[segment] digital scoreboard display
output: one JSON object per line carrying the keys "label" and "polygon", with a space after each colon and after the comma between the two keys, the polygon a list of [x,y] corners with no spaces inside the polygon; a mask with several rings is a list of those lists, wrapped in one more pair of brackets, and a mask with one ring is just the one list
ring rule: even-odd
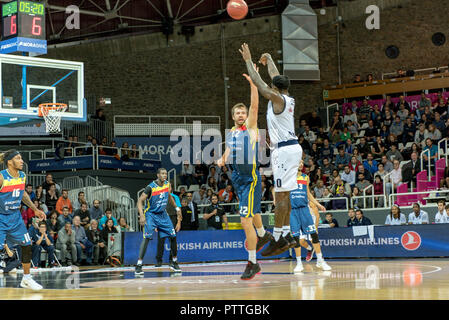
{"label": "digital scoreboard display", "polygon": [[19,37],[45,40],[46,36],[45,29],[45,7],[43,3],[41,3],[23,0],[19,0],[11,2],[2,5],[2,40],[10,39],[15,37]]}

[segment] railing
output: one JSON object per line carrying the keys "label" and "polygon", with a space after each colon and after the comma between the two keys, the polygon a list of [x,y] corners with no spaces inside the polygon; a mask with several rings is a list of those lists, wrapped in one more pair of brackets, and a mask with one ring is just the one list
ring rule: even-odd
{"label": "railing", "polygon": [[[371,189],[371,195],[375,194],[374,193],[374,186],[375,185],[371,184],[370,185],[363,189],[364,202],[364,206],[366,209],[366,200],[368,196],[369,198],[369,194],[367,197],[366,192],[369,189]],[[351,203],[352,205],[352,200]]]}
{"label": "railing", "polygon": [[[392,171],[388,173],[383,177],[383,186],[384,194],[387,193],[387,184],[390,184],[391,188],[391,191],[389,188],[390,194],[393,193],[394,193],[394,188],[392,183],[390,182],[386,182],[391,180],[390,177],[392,175]],[[390,204],[386,202],[385,204],[386,206]]]}
{"label": "railing", "polygon": [[[173,188],[172,192],[176,191],[177,185],[177,175],[176,170],[177,169],[173,168],[167,172],[168,176],[167,177],[168,181],[173,181]],[[172,173],[173,175],[173,180],[170,179]]]}
{"label": "railing", "polygon": [[423,150],[420,154],[421,169],[425,168],[424,167],[423,164],[424,159],[423,155],[426,153],[428,153],[428,166],[427,170],[428,172],[427,177],[428,175],[428,181],[430,181],[431,177],[430,171],[431,169],[431,162],[430,153],[430,149],[426,149],[428,150]]}
{"label": "railing", "polygon": [[329,131],[330,127],[330,122],[329,109],[332,108],[336,107],[336,109],[337,111],[339,107],[338,103],[334,103],[326,106],[327,123],[327,131]]}
{"label": "railing", "polygon": [[109,142],[113,140],[114,136],[113,123],[96,119],[90,119],[86,122],[82,122],[64,121],[61,125],[62,133],[64,137],[73,136],[77,136],[82,139],[88,135],[95,137],[99,142],[105,136]]}
{"label": "railing", "polygon": [[444,143],[444,153],[443,153],[445,157],[446,161],[445,162],[447,166],[448,164],[448,138],[442,138],[438,143],[438,161],[441,157],[441,153],[440,144],[443,143]]}
{"label": "railing", "polygon": [[83,180],[79,177],[77,176],[73,176],[75,177],[67,177],[63,179],[62,186],[63,189],[68,189],[68,190],[72,189],[83,188],[84,186]]}
{"label": "railing", "polygon": [[85,179],[85,186],[88,187],[94,187],[103,186],[103,183],[101,182],[96,178],[94,178],[90,176],[86,176]]}
{"label": "railing", "polygon": [[[372,194],[374,195],[355,196],[351,197],[351,207],[354,207],[354,201],[358,199],[362,199],[364,204],[364,209],[367,209],[366,201],[367,199],[371,199],[371,205],[372,209],[377,208],[386,208],[388,207],[387,202],[387,197],[385,194],[379,195],[378,195]],[[375,198],[382,198],[383,200],[382,205],[378,204],[379,205],[375,206]]]}
{"label": "railing", "polygon": [[[443,68],[445,67],[439,67],[439,68],[435,67],[429,67],[431,68],[426,68],[413,70],[415,73],[428,72],[430,73],[434,71],[440,70],[440,68]],[[397,77],[397,72],[392,72],[388,73],[382,73],[382,79],[383,81],[385,77],[388,76],[388,78],[393,78]]]}
{"label": "railing", "polygon": [[46,175],[44,174],[28,174],[27,177],[27,184],[32,184],[34,188],[37,186],[42,185],[42,184],[45,180]]}
{"label": "railing", "polygon": [[441,194],[448,194],[449,192],[449,190],[431,190],[433,191],[428,191],[410,192],[402,193],[390,194],[389,197],[390,203],[394,204],[394,197],[400,196],[415,195],[420,195],[418,194],[426,195],[430,195],[426,197],[428,198],[431,194],[433,195],[434,193],[437,197],[438,196]]}
{"label": "railing", "polygon": [[[202,130],[213,129],[221,130],[220,116],[190,116],[168,115],[157,115],[151,116],[147,115],[137,116],[132,116],[118,115],[114,117],[114,136],[148,136],[157,135],[170,136],[175,129],[183,129],[188,131],[190,135],[201,134],[201,132],[194,132],[197,127],[196,126]],[[172,121],[166,122],[157,121],[156,119],[162,119],[181,119],[181,121],[176,123]],[[186,120],[189,118],[194,120],[193,122],[198,121],[198,125]],[[207,120],[216,119],[213,123],[208,123]],[[206,123],[201,123],[202,119]]]}

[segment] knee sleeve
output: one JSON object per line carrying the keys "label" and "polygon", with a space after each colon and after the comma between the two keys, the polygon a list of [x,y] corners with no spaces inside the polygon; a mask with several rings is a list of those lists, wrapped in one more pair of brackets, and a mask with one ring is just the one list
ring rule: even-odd
{"label": "knee sleeve", "polygon": [[312,235],[311,233],[312,243],[315,244],[319,243],[318,233],[317,235],[317,233],[313,233]]}
{"label": "knee sleeve", "polygon": [[31,245],[27,245],[29,246],[23,246],[22,249],[22,263],[29,263],[31,262],[32,252]]}

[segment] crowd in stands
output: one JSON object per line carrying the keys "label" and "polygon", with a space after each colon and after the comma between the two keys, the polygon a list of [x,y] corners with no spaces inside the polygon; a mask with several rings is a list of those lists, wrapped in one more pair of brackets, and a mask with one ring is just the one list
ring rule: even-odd
{"label": "crowd in stands", "polygon": [[45,221],[35,216],[34,212],[23,203],[20,209],[24,222],[27,227],[32,243],[32,262],[34,267],[41,266],[40,256],[43,249],[48,253],[47,267],[56,266],[55,249],[61,250],[60,261],[61,265],[65,266],[73,264],[79,266],[84,256],[87,265],[107,263],[110,252],[108,252],[108,239],[111,233],[117,233],[127,231],[134,231],[127,223],[126,219],[122,217],[117,221],[111,209],[107,207],[104,213],[100,206],[100,201],[95,199],[90,206],[86,201],[84,192],[79,192],[77,200],[72,203],[68,196],[69,192],[53,180],[52,174],[48,173],[43,183],[39,186],[27,185],[25,190],[29,195],[35,206],[45,212],[47,217]]}

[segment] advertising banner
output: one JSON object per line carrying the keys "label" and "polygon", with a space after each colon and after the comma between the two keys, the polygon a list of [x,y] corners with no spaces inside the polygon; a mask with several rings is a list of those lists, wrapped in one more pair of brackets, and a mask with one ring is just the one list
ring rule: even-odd
{"label": "advertising banner", "polygon": [[152,160],[132,159],[125,161],[116,159],[115,157],[109,156],[98,156],[98,169],[102,169],[106,168],[111,169],[119,169],[133,171],[138,171],[142,170],[143,171],[156,172],[160,165],[160,161]]}
{"label": "advertising banner", "polygon": [[79,156],[77,157],[73,157],[65,158],[62,160],[51,159],[35,160],[31,160],[28,162],[29,170],[30,172],[49,171],[69,170],[74,169],[93,169],[93,156]]}

